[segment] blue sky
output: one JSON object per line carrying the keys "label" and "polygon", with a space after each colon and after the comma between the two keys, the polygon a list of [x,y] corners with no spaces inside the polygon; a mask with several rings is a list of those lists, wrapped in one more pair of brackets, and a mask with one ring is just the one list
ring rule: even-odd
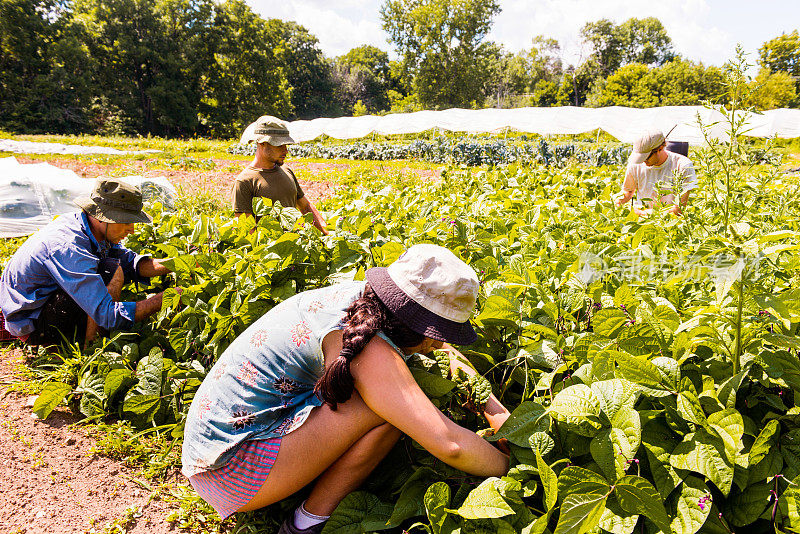
{"label": "blue sky", "polygon": [[[763,42],[781,34],[800,28],[800,0],[665,0],[650,2],[619,0],[500,0],[501,12],[495,19],[490,38],[514,52],[530,47],[531,38],[540,34],[558,39],[566,61],[576,63],[588,52],[580,47],[579,29],[587,22],[607,18],[619,23],[629,18],[655,16],[665,25],[677,52],[690,59],[719,66],[732,57],[737,43],[741,43],[754,62],[757,58],[757,50]],[[321,49],[328,56],[340,55],[359,45],[370,44],[391,52],[386,33],[382,30],[379,16],[380,0],[246,0],[261,16],[295,21],[309,29],[319,40]]]}

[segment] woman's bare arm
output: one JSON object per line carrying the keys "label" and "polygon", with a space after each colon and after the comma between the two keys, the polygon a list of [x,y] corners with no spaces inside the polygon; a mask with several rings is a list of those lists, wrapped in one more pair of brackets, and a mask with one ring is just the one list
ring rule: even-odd
{"label": "woman's bare arm", "polygon": [[351,361],[351,370],[356,388],[367,405],[379,416],[412,438],[437,458],[456,468],[471,474],[483,476],[501,476],[508,471],[508,457],[475,433],[456,424],[435,407],[416,383],[407,366],[398,354],[382,339],[374,337],[360,354]]}

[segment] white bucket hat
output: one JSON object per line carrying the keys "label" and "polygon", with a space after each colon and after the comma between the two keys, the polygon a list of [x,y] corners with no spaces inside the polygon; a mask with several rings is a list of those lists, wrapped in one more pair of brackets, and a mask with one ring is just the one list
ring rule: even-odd
{"label": "white bucket hat", "polygon": [[453,344],[464,345],[473,343],[477,337],[469,321],[477,300],[479,282],[474,270],[444,247],[430,244],[414,245],[387,268],[377,267],[369,269],[366,273],[366,279],[380,299],[394,315],[412,330],[428,337]]}

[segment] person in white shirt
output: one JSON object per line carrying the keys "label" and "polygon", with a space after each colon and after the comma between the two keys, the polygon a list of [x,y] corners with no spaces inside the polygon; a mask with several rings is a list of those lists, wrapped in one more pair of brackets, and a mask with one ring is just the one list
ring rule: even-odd
{"label": "person in white shirt", "polygon": [[693,165],[688,157],[666,150],[666,138],[660,130],[652,130],[643,134],[634,142],[632,154],[629,158],[622,190],[615,200],[618,207],[629,201],[636,195],[632,208],[637,215],[644,216],[651,215],[654,210],[664,209],[676,215],[680,215],[682,210],[688,203],[690,191],[697,187],[697,179]]}

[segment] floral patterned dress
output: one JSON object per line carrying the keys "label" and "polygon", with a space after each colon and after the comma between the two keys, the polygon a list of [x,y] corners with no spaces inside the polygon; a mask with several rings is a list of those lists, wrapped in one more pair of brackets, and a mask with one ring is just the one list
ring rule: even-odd
{"label": "floral patterned dress", "polygon": [[[281,437],[302,425],[313,408],[321,406],[323,402],[314,394],[313,387],[324,371],[323,338],[332,331],[341,329],[346,308],[363,293],[365,282],[348,282],[298,294],[275,307],[246,329],[228,348],[212,368],[196,393],[187,417],[182,454],[182,472],[187,477],[224,466],[235,454],[239,445],[248,440],[264,440]],[[379,333],[405,359],[405,355],[383,335]]]}

